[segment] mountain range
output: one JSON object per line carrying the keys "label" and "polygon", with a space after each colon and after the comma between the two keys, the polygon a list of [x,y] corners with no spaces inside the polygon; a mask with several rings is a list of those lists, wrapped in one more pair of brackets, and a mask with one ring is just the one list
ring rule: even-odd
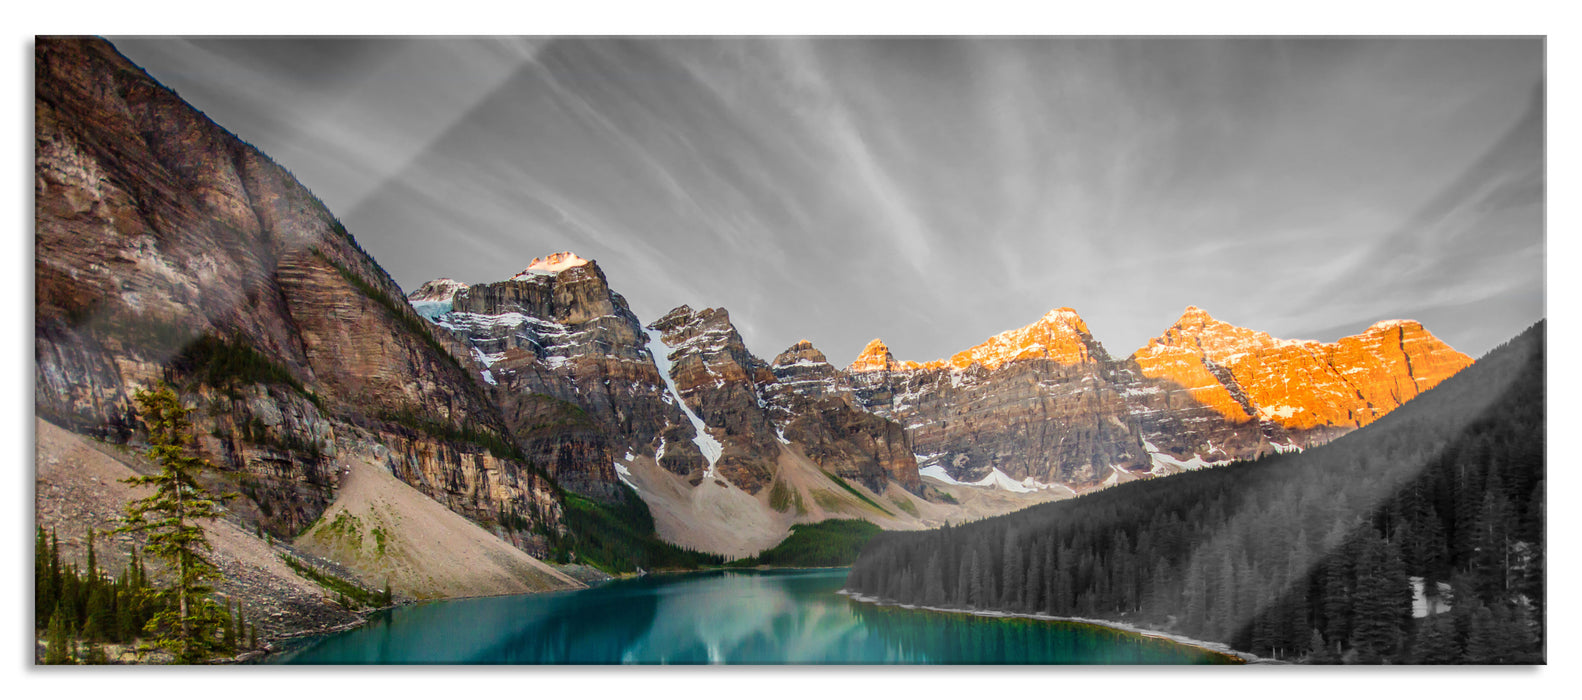
{"label": "mountain range", "polygon": [[[632,489],[643,500],[661,539],[692,549],[740,557],[773,546],[793,523],[858,516],[892,529],[916,529],[991,515],[1128,481],[1317,445],[1367,424],[1472,363],[1413,321],[1387,321],[1332,343],[1283,340],[1216,320],[1193,306],[1158,337],[1125,358],[1112,358],[1073,309],[1063,308],[954,355],[929,362],[898,361],[878,339],[842,369],[805,340],[766,360],[749,350],[725,309],[682,306],[643,324],[596,263],[566,252],[535,259],[509,280],[468,284],[439,278],[406,295],[325,206],[286,170],[191,107],[101,40],[39,39],[36,45],[35,314],[35,408],[40,419],[106,442],[137,443],[132,393],[162,380],[177,386],[196,411],[197,447],[245,497],[232,508],[237,516],[312,553],[341,551],[305,535],[334,507],[347,475],[384,472],[531,556],[548,558],[570,531],[565,513],[574,497],[619,504]],[[352,572],[376,582],[381,564],[370,559]]]}
{"label": "mountain range", "polygon": [[[426,283],[408,297],[415,307],[469,348],[480,379],[495,389],[503,406],[524,396],[550,396],[582,407],[608,437],[595,469],[564,483],[612,484],[604,464],[650,459],[694,484],[718,474],[751,494],[772,483],[780,444],[792,445],[819,466],[881,493],[889,482],[915,494],[924,492],[923,474],[945,484],[985,481],[1015,490],[1046,489],[1079,492],[1113,483],[1316,445],[1367,424],[1472,363],[1413,321],[1385,321],[1333,343],[1283,340],[1217,320],[1201,309],[1189,306],[1173,326],[1125,359],[1112,359],[1072,308],[1058,308],[1024,328],[1007,331],[949,358],[927,362],[897,361],[881,340],[874,340],[842,370],[805,339],[766,362],[748,351],[724,309],[676,308],[644,329],[595,263],[566,251],[537,260],[509,281],[474,285],[443,279]],[[537,460],[559,464],[585,440],[581,433],[534,444]]]}

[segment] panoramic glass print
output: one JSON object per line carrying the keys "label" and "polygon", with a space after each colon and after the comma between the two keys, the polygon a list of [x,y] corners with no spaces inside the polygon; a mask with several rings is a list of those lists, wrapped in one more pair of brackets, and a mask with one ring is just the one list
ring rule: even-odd
{"label": "panoramic glass print", "polygon": [[1543,664],[1546,636],[1544,39],[1540,38],[324,38],[38,37],[35,46],[35,664]]}

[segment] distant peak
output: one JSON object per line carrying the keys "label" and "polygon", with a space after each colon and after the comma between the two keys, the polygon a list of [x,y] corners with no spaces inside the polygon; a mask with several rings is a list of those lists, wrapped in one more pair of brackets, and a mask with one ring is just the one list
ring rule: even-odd
{"label": "distant peak", "polygon": [[899,368],[889,349],[881,339],[876,338],[867,344],[847,369],[852,372],[868,372],[893,370]]}
{"label": "distant peak", "polygon": [[975,364],[994,370],[1009,362],[1026,359],[1042,359],[1053,360],[1061,364],[1070,365],[1108,359],[1101,345],[1093,340],[1085,322],[1075,310],[1069,307],[1061,307],[1052,310],[1028,326],[1003,332],[991,337],[983,343],[953,355],[947,362],[956,369],[965,369]]}
{"label": "distant peak", "polygon": [[535,257],[525,270],[511,279],[518,280],[535,276],[554,275],[571,268],[588,264],[590,261],[571,252],[567,251],[551,254],[544,258]]}
{"label": "distant peak", "polygon": [[430,301],[449,300],[459,291],[469,289],[469,285],[450,278],[439,278],[425,283],[408,295],[409,299],[421,301]]}
{"label": "distant peak", "polygon": [[800,364],[827,364],[827,359],[810,341],[803,339],[792,345],[774,359],[772,364],[777,367],[781,367]]}

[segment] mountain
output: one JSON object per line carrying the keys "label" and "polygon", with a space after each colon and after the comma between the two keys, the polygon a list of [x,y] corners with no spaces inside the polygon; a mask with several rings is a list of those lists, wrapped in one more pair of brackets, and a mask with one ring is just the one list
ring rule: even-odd
{"label": "mountain", "polygon": [[[1323,446],[1165,479],[1135,483],[964,525],[921,533],[879,533],[863,551],[846,582],[850,591],[906,604],[1115,620],[1225,644],[1263,656],[1320,663],[1543,664],[1546,628],[1546,371],[1545,326],[1542,321],[1403,406]],[[1392,321],[1337,349],[1367,347],[1370,336],[1408,337],[1412,331]]]}
{"label": "mountain", "polygon": [[[409,302],[461,345],[477,364],[476,375],[506,418],[512,436],[522,445],[529,459],[545,466],[563,487],[588,495],[612,500],[619,487],[613,466],[616,456],[634,451],[652,453],[664,438],[668,426],[686,426],[650,356],[648,335],[621,295],[613,292],[598,265],[567,254],[534,260],[523,272],[506,281],[469,285],[444,280],[427,283],[409,296]],[[668,463],[677,468],[700,466],[703,460],[696,449],[671,448]]]}
{"label": "mountain", "polygon": [[1380,322],[1361,334],[1330,343],[1283,340],[1216,320],[1191,306],[1174,326],[1126,359],[1112,359],[1073,309],[1058,308],[1026,327],[1001,333],[946,360],[923,362],[898,361],[881,340],[872,341],[842,373],[824,376],[829,385],[849,392],[863,408],[907,426],[924,474],[960,481],[1006,481],[1032,488],[1086,489],[1320,444],[1370,422],[1471,363],[1411,320]]}
{"label": "mountain", "polygon": [[1361,334],[1329,343],[1284,340],[1219,321],[1197,307],[1188,307],[1179,320],[1168,330],[1132,355],[1146,377],[1167,379],[1188,388],[1193,396],[1232,421],[1265,420],[1294,431],[1356,428],[1367,424],[1470,364],[1471,359],[1445,345],[1414,321],[1379,321]]}
{"label": "mountain", "polygon": [[[412,311],[399,287],[316,198],[280,166],[191,107],[100,40],[40,37],[35,45],[35,408],[40,419],[117,444],[138,440],[132,395],[161,381],[174,385],[194,412],[198,449],[244,497],[230,505],[233,515],[282,539],[292,538],[317,520],[335,498],[344,460],[353,454],[529,554],[543,555],[564,531],[558,487],[511,439],[511,426],[459,349]],[[545,577],[543,587],[564,584]]]}

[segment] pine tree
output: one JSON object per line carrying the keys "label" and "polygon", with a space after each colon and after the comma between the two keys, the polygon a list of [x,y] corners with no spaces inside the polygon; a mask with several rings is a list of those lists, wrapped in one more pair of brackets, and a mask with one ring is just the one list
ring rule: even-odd
{"label": "pine tree", "polygon": [[1468,664],[1490,664],[1499,663],[1503,650],[1500,644],[1500,634],[1494,614],[1487,606],[1479,605],[1472,613],[1463,660]]}
{"label": "pine tree", "polygon": [[50,618],[48,625],[47,648],[43,663],[52,665],[71,664],[75,663],[70,650],[71,639],[70,634],[70,624],[67,613],[63,604],[58,603]]}
{"label": "pine tree", "polygon": [[1455,638],[1454,622],[1449,615],[1439,614],[1420,619],[1413,640],[1410,661],[1415,664],[1454,664],[1460,661],[1462,655]]}
{"label": "pine tree", "polygon": [[150,456],[162,469],[156,474],[125,479],[129,484],[152,486],[155,493],[127,504],[125,524],[115,532],[148,532],[147,552],[167,562],[176,577],[172,589],[164,593],[174,602],[149,620],[147,630],[155,635],[155,644],[171,652],[177,663],[200,663],[210,658],[220,626],[219,607],[206,596],[212,589],[208,582],[220,576],[219,570],[205,555],[211,549],[200,521],[217,519],[219,510],[215,500],[197,483],[197,475],[208,465],[206,461],[189,455],[187,448],[191,442],[189,413],[169,387],[162,385],[155,391],[140,391],[134,396],[149,434]]}
{"label": "pine tree", "polygon": [[114,590],[106,583],[98,579],[91,581],[87,605],[87,612],[82,629],[83,638],[95,641],[101,641],[109,638],[115,621]]}
{"label": "pine tree", "polygon": [[96,640],[89,640],[85,650],[83,663],[87,665],[103,665],[108,664],[108,659],[104,649],[102,643]]}
{"label": "pine tree", "polygon": [[984,598],[982,580],[982,572],[977,549],[973,549],[970,555],[970,567],[969,592],[967,598],[968,605],[975,608],[983,607]]}
{"label": "pine tree", "polygon": [[225,611],[222,638],[222,644],[225,649],[235,649],[237,637],[235,624],[236,619],[233,602],[229,599],[225,600]]}
{"label": "pine tree", "polygon": [[35,629],[47,629],[50,615],[53,611],[58,597],[58,573],[53,567],[56,561],[49,540],[42,527],[38,526],[36,530],[35,553]]}
{"label": "pine tree", "polygon": [[91,581],[96,580],[99,575],[94,545],[95,533],[93,528],[89,528],[87,532],[86,541],[86,557],[87,563],[86,578]]}
{"label": "pine tree", "polygon": [[1340,663],[1340,658],[1325,640],[1323,635],[1317,629],[1313,629],[1308,643],[1309,647],[1306,663],[1317,665],[1331,665]]}

